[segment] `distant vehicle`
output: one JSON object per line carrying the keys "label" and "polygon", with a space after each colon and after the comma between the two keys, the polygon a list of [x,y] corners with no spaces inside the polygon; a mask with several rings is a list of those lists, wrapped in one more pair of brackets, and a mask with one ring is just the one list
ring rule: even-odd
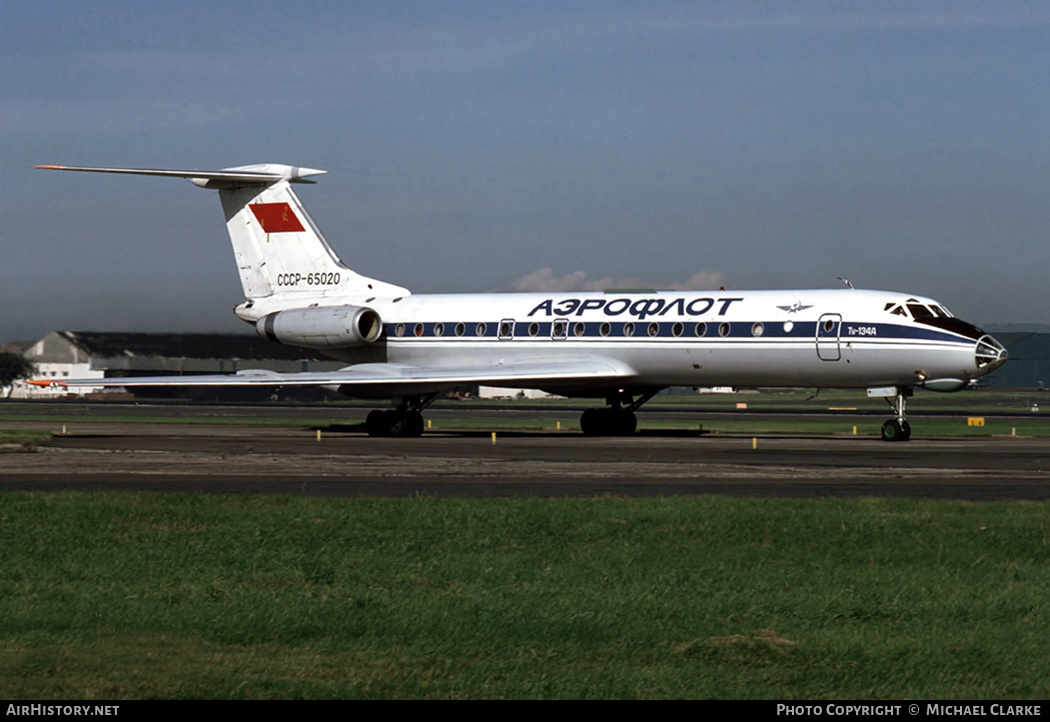
{"label": "distant vehicle", "polygon": [[250,369],[231,375],[177,376],[65,381],[68,386],[245,385],[252,386],[321,385],[354,397],[394,399],[393,409],[371,411],[365,425],[372,436],[420,436],[424,427],[422,412],[441,392],[462,384],[539,389],[560,395],[604,399],[605,405],[584,411],[580,426],[587,435],[621,435],[635,432],[635,411],[665,386],[828,387],[866,389],[869,396],[887,397],[895,415],[882,426],[882,439],[897,442],[911,437],[905,403],[915,387],[954,392],[1002,365],[1008,356],[1002,345],[978,328],[954,317],[941,303],[917,295],[855,289],[691,292],[521,293],[413,295],[407,289],[358,274],[339,259],[290,187],[326,171],[265,163],[216,171],[40,166],[47,169],[187,178],[200,188],[218,189],[246,300],[235,308],[236,315],[275,342],[316,349],[349,365],[338,372],[282,373]]}

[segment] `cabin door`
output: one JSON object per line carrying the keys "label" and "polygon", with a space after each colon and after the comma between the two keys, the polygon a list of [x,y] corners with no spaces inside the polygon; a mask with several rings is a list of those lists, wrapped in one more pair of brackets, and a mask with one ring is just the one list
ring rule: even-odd
{"label": "cabin door", "polygon": [[816,331],[816,348],[818,357],[825,361],[838,361],[841,357],[840,344],[841,314],[829,314],[820,315]]}

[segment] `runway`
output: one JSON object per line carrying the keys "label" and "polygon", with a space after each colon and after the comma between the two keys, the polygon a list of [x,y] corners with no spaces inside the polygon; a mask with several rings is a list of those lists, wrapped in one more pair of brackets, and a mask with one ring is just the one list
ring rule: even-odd
{"label": "runway", "polygon": [[419,439],[372,439],[357,431],[323,429],[320,442],[315,429],[307,426],[192,426],[163,423],[85,423],[31,451],[0,453],[0,487],[4,490],[72,490],[95,489],[345,496],[592,496],[719,495],[798,498],[870,496],[976,500],[1045,500],[1050,498],[1050,440],[1035,438],[922,438],[892,445],[870,437],[765,435],[700,435],[688,432],[645,433],[629,438],[590,438],[575,432],[499,432],[494,444],[489,432],[436,432]]}

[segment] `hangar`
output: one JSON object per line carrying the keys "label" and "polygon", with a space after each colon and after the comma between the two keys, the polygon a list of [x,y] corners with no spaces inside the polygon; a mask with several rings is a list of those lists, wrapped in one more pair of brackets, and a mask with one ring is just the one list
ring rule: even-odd
{"label": "hangar", "polygon": [[994,336],[1008,349],[1009,361],[983,380],[982,386],[994,388],[1044,389],[1050,384],[1050,333],[1022,331],[995,331]]}

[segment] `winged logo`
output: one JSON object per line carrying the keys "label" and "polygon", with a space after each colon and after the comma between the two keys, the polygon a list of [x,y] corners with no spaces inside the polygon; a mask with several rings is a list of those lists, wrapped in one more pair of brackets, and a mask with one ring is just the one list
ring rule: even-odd
{"label": "winged logo", "polygon": [[781,305],[776,307],[780,309],[789,313],[794,313],[808,309],[813,307],[810,305],[803,305],[800,300],[790,305]]}

